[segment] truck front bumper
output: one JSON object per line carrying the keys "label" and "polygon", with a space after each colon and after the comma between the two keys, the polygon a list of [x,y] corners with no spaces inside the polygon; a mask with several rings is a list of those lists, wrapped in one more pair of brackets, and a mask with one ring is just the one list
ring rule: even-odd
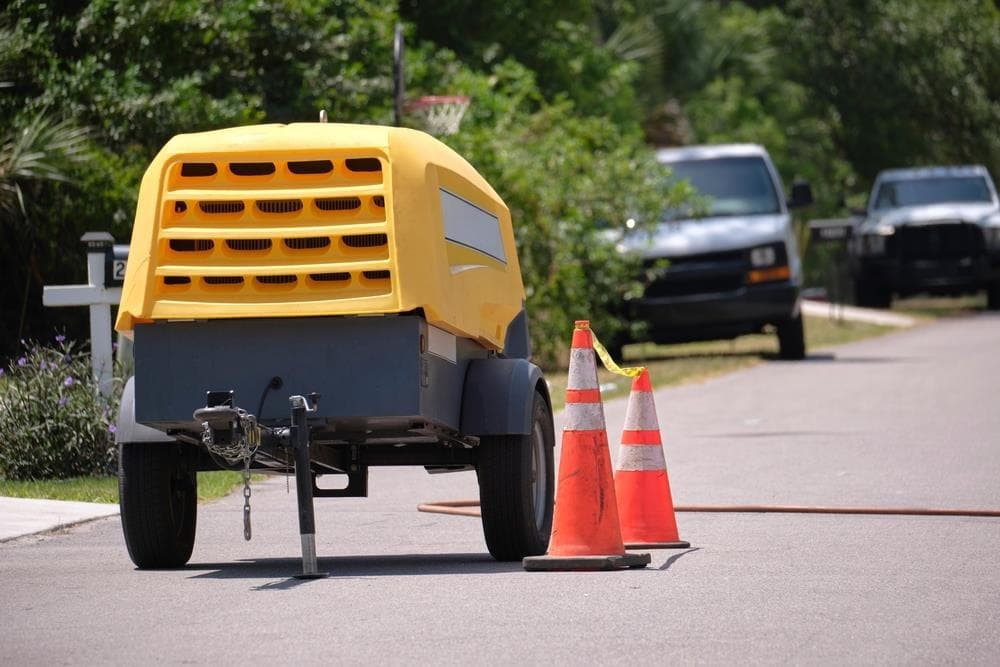
{"label": "truck front bumper", "polygon": [[1000,280],[1000,255],[974,257],[908,260],[894,258],[866,258],[860,262],[860,273],[865,279],[877,281],[899,294],[933,293],[948,294],[971,292],[984,288]]}
{"label": "truck front bumper", "polygon": [[798,313],[800,291],[799,286],[789,281],[746,286],[734,290],[678,296],[638,299],[629,303],[631,318],[648,323],[650,338],[659,343],[670,343],[731,338],[741,335],[758,332],[767,324],[774,324],[792,317]]}

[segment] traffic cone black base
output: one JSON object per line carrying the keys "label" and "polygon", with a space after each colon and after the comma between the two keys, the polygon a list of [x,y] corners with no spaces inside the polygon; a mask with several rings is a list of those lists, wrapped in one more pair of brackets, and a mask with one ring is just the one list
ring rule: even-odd
{"label": "traffic cone black base", "polygon": [[632,554],[626,553],[622,555],[568,556],[533,556],[524,558],[522,564],[525,571],[606,571],[636,568],[642,568],[651,563],[651,555],[647,553]]}
{"label": "traffic cone black base", "polygon": [[625,543],[625,547],[628,549],[681,549],[688,548],[691,546],[689,542],[685,541],[677,541],[673,542],[657,542],[651,543],[635,542]]}

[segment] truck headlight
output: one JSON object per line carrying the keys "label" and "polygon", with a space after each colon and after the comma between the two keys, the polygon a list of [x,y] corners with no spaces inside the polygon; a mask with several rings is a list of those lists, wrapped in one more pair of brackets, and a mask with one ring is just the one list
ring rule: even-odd
{"label": "truck headlight", "polygon": [[777,259],[777,254],[774,247],[770,246],[762,246],[751,249],[750,254],[750,263],[755,268],[767,267],[775,264]]}
{"label": "truck headlight", "polygon": [[984,229],[984,234],[987,247],[995,251],[1000,251],[1000,226],[988,227]]}
{"label": "truck headlight", "polygon": [[872,255],[882,255],[885,253],[886,241],[886,237],[881,235],[872,234],[864,237],[864,246],[865,254]]}
{"label": "truck headlight", "polygon": [[787,252],[783,243],[774,243],[764,246],[758,246],[751,249],[749,253],[749,261],[752,269],[747,273],[747,283],[752,284],[777,281],[789,280],[791,275],[787,257]]}

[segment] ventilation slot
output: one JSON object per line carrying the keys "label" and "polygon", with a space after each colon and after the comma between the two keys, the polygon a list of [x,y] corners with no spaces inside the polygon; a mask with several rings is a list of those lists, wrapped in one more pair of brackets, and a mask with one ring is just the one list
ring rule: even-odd
{"label": "ventilation slot", "polygon": [[301,175],[318,174],[325,174],[333,172],[333,163],[329,160],[315,160],[313,161],[297,161],[288,163],[288,168],[290,172]]}
{"label": "ventilation slot", "polygon": [[269,239],[227,239],[225,243],[229,249],[237,251],[262,251],[270,249],[273,242]]}
{"label": "ventilation slot", "polygon": [[297,277],[294,275],[267,275],[263,276],[257,276],[256,279],[259,283],[269,285],[289,284],[293,284],[297,282]]}
{"label": "ventilation slot", "polygon": [[186,276],[164,276],[163,279],[163,285],[187,285],[191,283],[191,278]]}
{"label": "ventilation slot", "polygon": [[256,202],[256,207],[260,212],[272,214],[291,213],[301,210],[303,207],[301,200],[264,200]]}
{"label": "ventilation slot", "polygon": [[229,166],[231,173],[237,176],[261,176],[270,175],[275,172],[275,165],[270,162],[251,162],[247,163],[230,163]]}
{"label": "ventilation slot", "polygon": [[316,249],[328,247],[330,243],[329,237],[309,237],[305,238],[288,238],[283,241],[286,247],[293,250],[299,250]]}
{"label": "ventilation slot", "polygon": [[377,270],[375,271],[364,271],[363,274],[364,278],[371,280],[385,280],[389,279],[391,273],[387,270]]}
{"label": "ventilation slot", "polygon": [[235,276],[207,276],[203,278],[206,285],[236,285],[243,284],[244,280],[243,277]]}
{"label": "ventilation slot", "polygon": [[373,197],[373,202],[376,207],[383,208],[385,207],[385,203],[384,196],[380,195]]}
{"label": "ventilation slot", "polygon": [[361,200],[357,197],[344,197],[340,198],[324,198],[315,200],[316,207],[324,211],[345,211],[359,209],[361,205]]}
{"label": "ventilation slot", "polygon": [[309,274],[311,279],[318,282],[345,282],[350,280],[350,273],[346,272],[333,272],[331,273],[323,273]]}
{"label": "ventilation slot", "polygon": [[170,250],[177,252],[202,252],[214,249],[214,241],[205,239],[171,239],[169,243]]}
{"label": "ventilation slot", "polygon": [[345,160],[348,170],[355,172],[378,172],[382,170],[381,162],[376,158],[353,158]]}
{"label": "ventilation slot", "polygon": [[387,244],[387,234],[365,234],[363,235],[358,235],[344,236],[343,239],[344,244],[353,248],[367,248],[383,246]]}
{"label": "ventilation slot", "polygon": [[181,177],[208,177],[217,174],[217,166],[213,163],[183,163],[181,169]]}
{"label": "ventilation slot", "polygon": [[226,214],[239,213],[243,211],[245,207],[242,201],[203,201],[198,204],[201,211],[207,214]]}

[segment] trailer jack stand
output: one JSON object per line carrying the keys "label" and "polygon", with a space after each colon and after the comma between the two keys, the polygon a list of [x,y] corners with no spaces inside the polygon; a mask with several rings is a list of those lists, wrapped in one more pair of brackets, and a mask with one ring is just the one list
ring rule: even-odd
{"label": "trailer jack stand", "polygon": [[318,571],[315,541],[315,524],[313,500],[313,478],[310,465],[309,444],[309,431],[307,423],[307,413],[316,409],[310,407],[306,398],[299,395],[289,397],[291,412],[290,444],[293,448],[302,557],[302,573],[294,577],[298,579],[312,579],[326,577],[327,574]]}

